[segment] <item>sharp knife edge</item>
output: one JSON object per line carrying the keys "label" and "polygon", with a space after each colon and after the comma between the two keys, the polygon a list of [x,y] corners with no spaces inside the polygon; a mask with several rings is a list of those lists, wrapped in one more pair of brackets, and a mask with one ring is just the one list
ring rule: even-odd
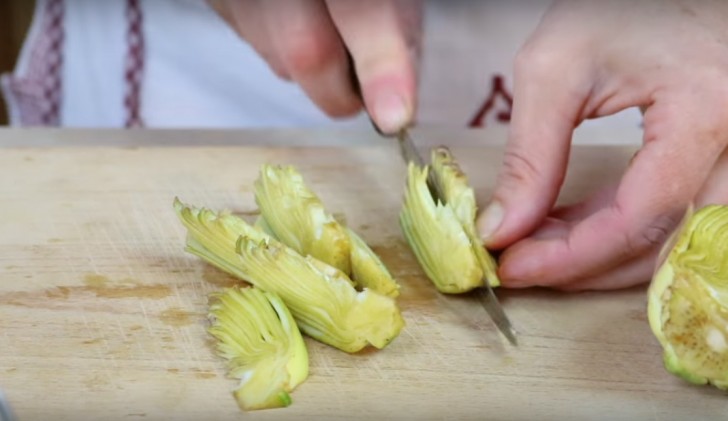
{"label": "sharp knife edge", "polygon": [[[484,274],[483,283],[483,287],[479,288],[479,295],[483,306],[496,326],[512,345],[517,345],[516,332],[491,287],[489,281]],[[425,167],[425,161],[418,152],[413,142],[406,129],[399,133],[398,137],[401,153],[406,162],[413,162],[421,167]],[[474,234],[464,227],[467,234],[471,247],[474,251],[477,259],[480,265],[484,270],[487,265],[485,251],[481,242]],[[428,172],[428,177],[427,181],[431,191],[437,200],[444,204],[445,202],[444,195],[441,189],[440,184],[437,180],[434,172],[431,168]]]}
{"label": "sharp knife edge", "polygon": [[[512,345],[517,345],[515,331],[502,308],[487,279],[483,278],[484,287],[479,288],[482,297],[481,303],[497,327]],[[426,163],[418,151],[406,128],[400,131],[397,136],[401,154],[407,164],[412,162],[421,167],[425,167]],[[428,170],[427,183],[434,198],[445,205],[445,196],[433,170]],[[360,84],[355,70],[355,66],[352,55],[347,51],[350,70],[350,78],[355,92],[363,103],[363,97]],[[469,240],[482,267],[485,268],[485,257],[481,242],[476,240],[471,234]],[[370,122],[376,131],[381,135],[383,134],[370,116]]]}
{"label": "sharp knife edge", "polygon": [[[487,278],[484,272],[483,281],[483,287],[479,288],[479,296],[483,306],[497,327],[512,345],[517,346],[516,332],[504,311]],[[481,242],[473,234],[468,232],[468,235],[472,248],[481,267],[485,270],[487,265],[484,247]]]}

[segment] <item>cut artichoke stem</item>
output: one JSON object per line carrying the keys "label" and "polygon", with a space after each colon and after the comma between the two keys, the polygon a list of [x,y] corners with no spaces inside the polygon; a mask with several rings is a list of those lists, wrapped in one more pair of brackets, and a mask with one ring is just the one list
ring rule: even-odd
{"label": "cut artichoke stem", "polygon": [[341,270],[348,275],[351,271],[350,253],[351,249],[349,237],[343,228],[330,213],[326,211],[321,201],[305,184],[302,176],[292,167],[263,165],[255,185],[255,198],[267,225],[272,233],[282,242],[304,256],[309,255]]}
{"label": "cut artichoke stem", "polygon": [[[400,213],[400,225],[407,241],[425,273],[439,291],[445,293],[463,293],[482,286],[484,276],[492,287],[500,286],[496,261],[485,249],[477,236],[475,221],[477,210],[474,192],[469,185],[468,180],[455,161],[449,150],[443,146],[432,150],[431,157],[432,165],[421,168],[413,163],[409,164],[403,207]],[[427,185],[428,171],[434,171],[443,191],[445,204],[433,200]]]}
{"label": "cut artichoke stem", "polygon": [[665,366],[668,371],[690,382],[698,384],[711,384],[721,389],[728,389],[728,206],[710,205],[702,208],[687,218],[682,228],[674,234],[674,239],[667,243],[669,247],[651,282],[648,293],[648,316],[652,331],[662,346]]}
{"label": "cut artichoke stem", "polygon": [[233,287],[214,294],[209,313],[211,324],[208,332],[217,339],[217,353],[228,362],[229,375],[240,380],[233,394],[239,406],[245,410],[255,410],[276,408],[289,406],[292,402],[290,393],[309,376],[308,352],[300,332],[291,314],[283,302],[276,294],[253,287],[245,288]]}
{"label": "cut artichoke stem", "polygon": [[243,220],[227,213],[217,216],[214,212],[204,209],[200,210],[186,206],[176,200],[176,210],[188,230],[186,250],[225,271],[262,289],[279,295],[290,311],[303,332],[320,341],[347,352],[357,352],[370,344],[377,348],[383,348],[399,334],[405,324],[395,300],[372,290],[357,291],[351,279],[338,269],[310,256],[304,257],[297,252],[249,225]]}
{"label": "cut artichoke stem", "polygon": [[264,166],[256,183],[256,199],[261,209],[261,215],[255,225],[304,256],[309,255],[339,269],[353,280],[359,289],[370,289],[388,296],[395,297],[399,296],[399,286],[381,260],[358,234],[344,225],[344,215],[336,216],[327,212],[319,198],[306,186],[302,176],[292,167]]}

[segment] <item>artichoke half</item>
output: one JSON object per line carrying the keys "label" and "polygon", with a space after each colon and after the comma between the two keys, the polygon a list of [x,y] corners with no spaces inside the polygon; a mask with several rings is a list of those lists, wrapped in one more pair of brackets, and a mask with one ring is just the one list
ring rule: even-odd
{"label": "artichoke half", "polygon": [[[449,150],[443,146],[431,150],[431,166],[419,167],[413,163],[409,163],[403,206],[400,213],[400,226],[409,245],[425,273],[439,291],[445,293],[463,293],[482,286],[484,277],[493,288],[501,284],[497,274],[497,262],[483,247],[477,236],[475,223],[477,209],[474,191],[469,185],[467,177],[462,171]],[[444,202],[434,199],[427,184],[428,172],[433,170],[444,195]]]}
{"label": "artichoke half", "polygon": [[673,240],[665,245],[664,258],[650,284],[648,294],[648,317],[652,331],[662,346],[664,363],[668,371],[692,383],[701,384],[712,384],[721,389],[728,389],[728,206],[709,205],[686,217],[684,224],[673,236]]}
{"label": "artichoke half", "polygon": [[346,352],[356,352],[371,344],[377,348],[383,348],[399,334],[404,325],[404,320],[394,299],[372,290],[357,291],[351,279],[340,270],[309,255],[304,256],[240,218],[227,212],[218,214],[210,210],[191,207],[176,199],[174,206],[179,217],[188,232],[185,250],[221,269],[266,291],[277,294],[290,310],[298,325],[303,332],[316,339]]}
{"label": "artichoke half", "polygon": [[354,281],[358,288],[371,290],[395,298],[399,295],[399,286],[381,260],[358,234],[336,220],[325,208],[321,200],[306,185],[302,176],[294,167],[264,165],[255,184],[255,199],[262,213],[256,224],[263,230],[303,256],[311,256],[340,270]]}
{"label": "artichoke half", "polygon": [[247,288],[232,287],[214,294],[209,314],[211,321],[210,334],[217,339],[217,352],[228,361],[229,375],[240,380],[233,394],[240,407],[245,410],[269,409],[289,406],[293,402],[289,394],[308,377],[309,371],[308,352],[300,332],[291,314],[280,298],[276,294],[253,287]]}

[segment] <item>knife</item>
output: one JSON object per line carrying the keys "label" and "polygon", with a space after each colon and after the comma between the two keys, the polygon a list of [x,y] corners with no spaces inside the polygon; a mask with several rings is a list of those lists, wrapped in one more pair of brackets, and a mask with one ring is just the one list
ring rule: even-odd
{"label": "knife", "polygon": [[[484,274],[483,287],[478,288],[480,302],[496,326],[512,345],[517,346],[516,332],[504,311],[488,280]],[[421,167],[426,167],[426,162],[420,154],[408,132],[408,128],[402,128],[396,136],[399,144],[400,154],[406,163],[412,162]],[[487,261],[483,244],[469,228],[463,227],[468,236],[469,243],[476,255],[477,259],[485,274]],[[434,171],[430,170],[427,177],[427,184],[435,202],[440,201],[444,206],[446,203],[444,193]],[[349,76],[355,93],[363,104],[364,102],[361,87],[355,70],[355,66],[352,55],[348,51]],[[373,120],[370,114],[369,119],[371,124],[377,133],[385,137],[391,137],[382,132]]]}
{"label": "knife", "polygon": [[[486,257],[484,246],[472,230],[464,226],[463,229],[467,234],[470,245],[476,256],[476,258],[484,273],[483,282],[483,287],[478,288],[480,301],[486,311],[496,326],[512,345],[517,346],[516,332],[501,305],[491,286],[489,281],[485,276],[487,264],[487,255]],[[425,162],[417,150],[412,139],[409,134],[406,128],[399,132],[397,136],[400,146],[400,151],[403,158],[406,163],[413,162],[421,167],[425,167]],[[430,169],[428,172],[427,183],[431,193],[435,202],[440,201],[442,205],[446,205],[446,200],[439,182],[435,176],[435,172]]]}
{"label": "knife", "polygon": [[6,399],[1,390],[0,393],[0,421],[13,421],[15,420],[14,416]]}

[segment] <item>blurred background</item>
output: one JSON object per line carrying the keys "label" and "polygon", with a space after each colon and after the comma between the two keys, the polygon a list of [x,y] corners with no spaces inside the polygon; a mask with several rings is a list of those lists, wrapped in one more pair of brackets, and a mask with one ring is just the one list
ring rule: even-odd
{"label": "blurred background", "polygon": [[[14,68],[20,49],[31,21],[35,4],[35,0],[0,0],[0,73],[9,72]],[[4,99],[0,99],[0,125],[6,125],[8,121],[7,108]]]}
{"label": "blurred background", "polygon": [[[131,128],[265,128],[351,125],[369,128],[365,114],[345,120],[332,120],[321,112],[296,85],[278,78],[252,48],[203,0],[0,0],[0,70],[3,98],[0,108],[0,124],[18,127]],[[508,126],[512,102],[512,58],[537,25],[549,2],[538,0],[508,1],[424,0],[422,48],[417,123],[421,126],[466,127]],[[641,119],[638,110],[632,110],[592,123],[637,127]]]}

